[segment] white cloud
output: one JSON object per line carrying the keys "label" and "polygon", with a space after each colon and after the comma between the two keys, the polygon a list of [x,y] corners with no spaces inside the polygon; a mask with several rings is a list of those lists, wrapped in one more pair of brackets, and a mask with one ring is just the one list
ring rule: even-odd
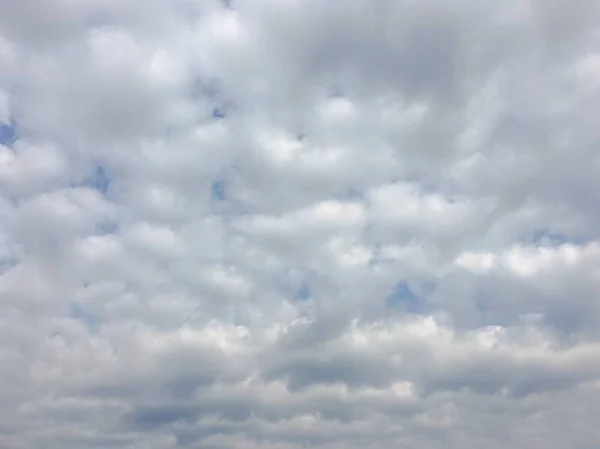
{"label": "white cloud", "polygon": [[536,448],[590,447],[596,443],[600,372],[599,236],[597,143],[599,139],[598,28],[600,8],[591,0],[571,5],[558,1],[501,2],[356,0],[342,2],[296,1],[98,0],[6,0],[0,3],[0,402],[0,446],[10,448],[301,448],[499,448],[507,445]]}

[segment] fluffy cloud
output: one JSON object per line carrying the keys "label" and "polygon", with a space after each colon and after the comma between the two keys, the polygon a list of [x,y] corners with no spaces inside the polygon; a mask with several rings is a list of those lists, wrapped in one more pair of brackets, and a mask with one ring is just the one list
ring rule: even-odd
{"label": "fluffy cloud", "polygon": [[598,144],[600,11],[597,1],[471,1],[161,0],[4,0],[0,6],[0,444],[8,448],[200,448],[293,449],[303,447],[339,448],[592,447],[600,437],[596,424],[600,400],[600,237]]}

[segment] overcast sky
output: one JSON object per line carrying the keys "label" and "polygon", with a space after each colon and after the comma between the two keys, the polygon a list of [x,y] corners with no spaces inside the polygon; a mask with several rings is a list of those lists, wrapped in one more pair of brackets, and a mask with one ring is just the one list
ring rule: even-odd
{"label": "overcast sky", "polygon": [[0,447],[8,449],[296,449],[310,447],[329,449],[592,449],[600,438],[600,1],[591,0],[0,0]]}

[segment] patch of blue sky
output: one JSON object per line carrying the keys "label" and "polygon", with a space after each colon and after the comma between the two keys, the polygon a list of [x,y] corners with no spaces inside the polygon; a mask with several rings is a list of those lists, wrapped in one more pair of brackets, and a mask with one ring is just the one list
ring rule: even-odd
{"label": "patch of blue sky", "polygon": [[296,292],[295,297],[296,300],[301,301],[307,301],[311,296],[311,290],[309,285],[305,282],[303,282],[299,287]]}
{"label": "patch of blue sky", "polygon": [[102,166],[98,165],[95,169],[94,173],[88,181],[88,185],[101,193],[106,196],[109,190],[111,182],[105,170]]}
{"label": "patch of blue sky", "polygon": [[548,229],[537,229],[531,236],[531,243],[532,243],[538,246],[559,246],[565,244],[571,244],[580,245],[586,243],[586,239],[581,236],[569,235],[557,232],[553,232]]}
{"label": "patch of blue sky", "polygon": [[84,176],[83,180],[79,182],[72,185],[72,187],[84,187],[92,189],[97,191],[104,196],[108,195],[111,185],[111,180],[106,171],[101,165],[97,165],[93,167],[93,171],[89,172]]}
{"label": "patch of blue sky", "polygon": [[412,290],[406,282],[398,282],[393,288],[386,298],[386,304],[391,307],[396,307],[410,313],[416,313],[423,309],[419,298]]}
{"label": "patch of blue sky", "polygon": [[[233,183],[240,170],[238,166],[234,165],[226,166],[221,169],[219,173],[216,173],[210,184],[210,196],[212,201],[217,203],[222,202],[227,202],[235,204],[232,192]],[[234,207],[236,212],[241,214],[245,212],[237,207]]]}
{"label": "patch of blue sky", "polygon": [[68,316],[79,321],[83,322],[86,326],[92,333],[96,333],[99,331],[102,324],[102,320],[96,315],[87,311],[79,304],[75,302],[71,302],[69,306]]}
{"label": "patch of blue sky", "polygon": [[13,121],[9,123],[0,123],[0,144],[10,147],[16,142],[17,138],[17,130],[16,125]]}
{"label": "patch of blue sky", "polygon": [[[81,184],[77,184],[74,186],[86,187],[97,191],[104,196],[107,197],[110,191],[111,185],[111,180],[106,171],[101,165],[96,165],[93,172],[88,176],[84,180]],[[111,220],[106,220],[97,224],[95,231],[96,235],[110,235],[118,231],[118,224]]]}
{"label": "patch of blue sky", "polygon": [[100,223],[99,223],[96,228],[96,235],[110,235],[116,233],[118,230],[118,224],[113,221],[104,221]]}
{"label": "patch of blue sky", "polygon": [[226,114],[224,110],[220,108],[214,108],[212,112],[212,114],[213,118],[218,119],[224,119],[226,116]]}
{"label": "patch of blue sky", "polygon": [[214,180],[211,184],[211,199],[214,201],[225,201],[227,192],[227,185],[226,180],[222,178],[219,178]]}

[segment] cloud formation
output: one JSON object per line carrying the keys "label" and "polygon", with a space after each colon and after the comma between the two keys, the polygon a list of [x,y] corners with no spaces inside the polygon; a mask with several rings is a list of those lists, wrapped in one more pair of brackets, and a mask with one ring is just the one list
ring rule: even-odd
{"label": "cloud formation", "polygon": [[600,236],[598,143],[600,139],[600,6],[595,0],[462,1],[172,0],[3,0],[0,9],[0,446],[8,448],[220,449],[373,448],[590,448],[599,440],[600,392]]}

